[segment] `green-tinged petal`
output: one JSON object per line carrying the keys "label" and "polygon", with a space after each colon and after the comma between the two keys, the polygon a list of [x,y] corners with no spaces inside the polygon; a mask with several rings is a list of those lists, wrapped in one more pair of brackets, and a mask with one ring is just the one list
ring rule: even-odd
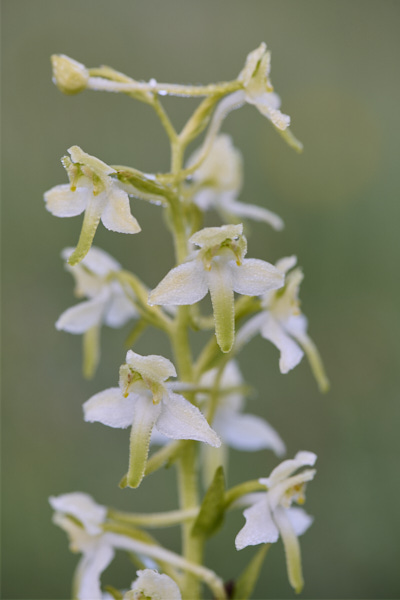
{"label": "green-tinged petal", "polygon": [[137,600],[141,598],[148,600],[181,600],[182,597],[177,584],[168,576],[164,574],[160,574],[156,571],[151,569],[146,569],[137,571],[138,578],[133,582],[131,591],[129,591],[124,595],[123,600]]}
{"label": "green-tinged petal", "polygon": [[51,60],[53,73],[53,81],[60,91],[68,95],[77,94],[85,89],[89,80],[89,73],[84,65],[65,55],[61,54],[59,55],[55,54],[51,56]]}
{"label": "green-tinged petal", "polygon": [[277,541],[279,537],[279,532],[272,517],[268,504],[266,494],[264,494],[262,498],[252,506],[245,510],[243,514],[246,519],[246,524],[239,532],[235,540],[235,545],[238,550],[250,545],[256,545],[262,543],[273,543]]}
{"label": "green-tinged petal", "polygon": [[192,529],[192,535],[202,537],[208,537],[214,534],[221,526],[224,518],[225,506],[224,496],[225,492],[225,483],[223,467],[219,466],[215,472],[214,476],[201,504],[200,510]]}
{"label": "green-tinged petal", "polygon": [[176,371],[172,362],[164,357],[159,355],[153,355],[143,356],[136,353],[129,349],[126,356],[126,363],[131,367],[133,371],[140,373],[141,376],[150,380],[160,382],[164,381],[170,377],[176,377]]}
{"label": "green-tinged petal", "polygon": [[55,216],[60,217],[72,217],[81,214],[85,209],[90,198],[90,191],[84,187],[78,188],[74,191],[71,191],[70,185],[66,184],[53,187],[44,194],[44,198],[46,203],[46,209]]}
{"label": "green-tinged petal", "polygon": [[139,486],[144,476],[147,460],[152,429],[159,415],[161,408],[160,404],[154,405],[151,400],[146,397],[138,396],[135,407],[130,438],[130,445],[129,466],[127,476],[127,485],[133,489]]}
{"label": "green-tinged petal", "polygon": [[81,334],[100,324],[105,310],[108,295],[101,294],[93,299],[83,302],[82,302],[64,311],[57,321],[55,325],[58,330],[63,330],[75,334]]}
{"label": "green-tinged petal", "polygon": [[265,261],[258,259],[244,259],[239,266],[232,262],[230,266],[232,273],[232,278],[233,290],[238,293],[251,296],[256,296],[261,295],[270,290],[274,289],[278,289],[282,287],[284,283],[284,277],[282,273],[271,264]]}
{"label": "green-tinged petal", "polygon": [[264,222],[270,225],[278,231],[282,230],[284,226],[283,220],[276,214],[264,208],[255,205],[242,203],[234,200],[229,196],[226,195],[220,202],[220,208],[224,210],[225,212],[230,213],[238,217],[242,217]]}
{"label": "green-tinged petal", "polygon": [[103,210],[107,200],[105,193],[102,193],[97,196],[91,195],[86,208],[80,236],[77,246],[67,262],[72,266],[78,264],[88,253],[92,244],[101,216]]}
{"label": "green-tinged petal", "polygon": [[91,379],[94,375],[100,360],[100,326],[96,325],[86,331],[83,335],[83,374],[86,379]]}
{"label": "green-tinged petal", "polygon": [[301,141],[298,140],[294,135],[289,128],[288,128],[284,130],[278,129],[278,131],[282,137],[290,147],[297,151],[299,153],[303,152],[304,147]]}
{"label": "green-tinged petal", "polygon": [[163,400],[160,414],[156,421],[155,426],[159,432],[168,437],[174,439],[189,439],[204,442],[218,448],[221,442],[218,436],[210,426],[205,418],[198,408],[193,405],[181,395],[169,392],[167,397]]}
{"label": "green-tinged petal", "polygon": [[151,305],[191,305],[201,300],[207,293],[208,289],[206,279],[202,262],[195,259],[178,266],[171,270],[150,294],[148,303]]}
{"label": "green-tinged petal", "polygon": [[205,228],[193,234],[189,240],[192,243],[204,248],[212,247],[221,245],[225,241],[229,239],[237,239],[243,232],[243,224],[236,225],[226,225],[219,227],[211,227]]}
{"label": "green-tinged petal", "polygon": [[85,422],[99,422],[105,425],[115,428],[127,428],[132,424],[137,407],[138,400],[141,399],[137,395],[131,394],[126,398],[122,395],[119,387],[107,389],[93,396],[83,404],[84,416]]}
{"label": "green-tinged petal", "polygon": [[91,168],[97,175],[100,178],[106,179],[106,176],[117,172],[114,169],[96,157],[95,157],[84,152],[79,146],[75,145],[69,148],[68,151],[70,155],[73,162],[76,163],[82,164]]}
{"label": "green-tinged petal", "polygon": [[126,192],[121,189],[119,189],[116,183],[112,182],[107,193],[108,201],[102,213],[101,218],[103,225],[108,229],[116,232],[133,234],[142,231],[137,221],[132,215],[130,211],[129,198]]}
{"label": "green-tinged petal", "polygon": [[209,272],[207,272],[207,280],[212,302],[215,326],[215,330],[217,342],[222,352],[229,352],[233,346],[234,338],[234,298],[232,278],[232,272],[225,260],[221,260],[219,256],[212,261],[212,266]]}
{"label": "green-tinged petal", "polygon": [[299,542],[288,517],[287,512],[283,507],[277,507],[274,511],[274,517],[284,544],[289,582],[294,589],[296,593],[300,593],[304,585],[301,562],[301,554]]}
{"label": "green-tinged petal", "polygon": [[326,392],[330,389],[330,384],[325,371],[321,357],[315,344],[307,334],[304,333],[300,335],[296,335],[297,340],[302,347],[310,364],[311,369],[321,392]]}

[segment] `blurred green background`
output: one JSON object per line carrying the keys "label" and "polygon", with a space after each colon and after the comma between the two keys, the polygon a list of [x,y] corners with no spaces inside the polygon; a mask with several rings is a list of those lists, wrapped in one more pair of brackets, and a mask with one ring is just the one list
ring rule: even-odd
{"label": "blurred green background", "polygon": [[[137,511],[175,508],[175,474],[162,471],[145,480],[138,491],[122,491],[116,486],[128,461],[128,432],[82,422],[81,404],[94,393],[116,384],[126,330],[103,330],[102,364],[96,379],[88,383],[81,378],[81,338],[54,330],[54,323],[61,312],[74,303],[72,277],[64,271],[59,252],[77,241],[82,218],[57,219],[44,210],[43,191],[67,180],[59,159],[73,143],[110,164],[128,164],[148,172],[168,169],[168,146],[162,130],[151,109],[128,98],[102,93],[64,97],[51,83],[49,55],[62,52],[92,67],[105,63],[138,79],[202,83],[234,78],[242,67],[247,54],[264,40],[272,50],[272,80],[305,150],[301,157],[288,148],[266,120],[250,105],[230,115],[223,127],[244,154],[245,185],[241,199],[273,209],[285,219],[286,229],[279,234],[262,224],[252,224],[248,255],[273,261],[295,252],[306,274],[301,293],[303,310],[310,320],[310,333],[322,353],[333,387],[327,396],[320,396],[306,361],[285,377],[279,374],[277,350],[259,337],[253,341],[239,363],[246,378],[259,392],[249,403],[249,411],[264,415],[282,434],[291,457],[300,448],[318,453],[318,475],[308,489],[307,508],[316,521],[301,541],[306,583],[303,598],[399,598],[399,428],[398,357],[399,339],[398,232],[400,220],[399,185],[399,2],[394,0],[166,0],[2,0],[3,343],[2,530],[3,599],[65,599],[69,595],[71,576],[78,557],[69,553],[64,533],[52,525],[47,496],[78,490],[92,494],[98,502]],[[99,227],[95,242],[154,287],[173,264],[172,245],[158,208],[133,200],[133,211],[144,231],[138,236],[118,235]],[[229,580],[239,572],[255,551],[250,548],[236,553],[233,539],[244,521],[240,513],[231,514],[208,550],[207,562]],[[291,598],[281,542],[268,554],[255,598]],[[268,474],[277,461],[271,453],[232,454],[229,484]],[[123,557],[104,574],[103,581],[126,588],[135,576],[131,564]],[[135,349],[142,353],[170,354],[162,335],[145,333]],[[164,101],[177,125],[182,123],[195,104],[178,98]],[[159,539],[175,550],[180,549],[178,529],[160,531]]]}

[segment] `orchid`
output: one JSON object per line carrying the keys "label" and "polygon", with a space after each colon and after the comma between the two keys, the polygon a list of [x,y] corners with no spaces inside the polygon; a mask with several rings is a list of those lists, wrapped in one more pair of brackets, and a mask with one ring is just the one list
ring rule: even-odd
{"label": "orchid", "polygon": [[[193,201],[201,210],[205,211],[214,208],[224,221],[232,222],[235,217],[243,217],[267,223],[277,230],[281,230],[283,226],[283,221],[278,215],[262,207],[237,201],[237,197],[242,187],[242,173],[243,169],[241,152],[233,146],[231,137],[224,133],[216,137],[207,156],[193,174],[192,179],[195,189]],[[198,162],[202,149],[197,149],[188,160],[188,167]]]}
{"label": "orchid", "polygon": [[251,318],[239,331],[236,340],[237,350],[258,333],[264,338],[272,342],[280,352],[279,370],[285,374],[299,364],[305,352],[308,358],[315,377],[321,391],[327,391],[329,387],[329,382],[326,376],[320,356],[315,345],[307,333],[307,320],[300,310],[300,302],[298,297],[300,285],[303,278],[303,273],[299,268],[293,269],[297,261],[295,255],[281,259],[276,264],[277,269],[286,275],[285,286],[279,291],[266,293],[261,299],[263,311]]}
{"label": "orchid", "polygon": [[140,316],[134,305],[134,297],[128,297],[126,293],[116,278],[116,274],[121,270],[120,264],[106,252],[93,246],[84,259],[78,265],[71,267],[67,260],[73,252],[73,248],[63,249],[62,256],[66,261],[66,268],[73,276],[76,283],[75,294],[79,297],[85,297],[89,299],[65,310],[56,322],[56,328],[71,333],[84,335],[84,373],[90,377],[96,369],[99,359],[99,334],[100,328],[103,323],[111,327],[116,328],[123,326],[128,320]]}
{"label": "orchid", "polygon": [[[263,449],[270,449],[278,456],[282,456],[286,451],[284,442],[274,428],[262,418],[251,414],[243,414],[244,398],[242,390],[243,384],[243,378],[236,361],[231,360],[227,365],[224,370],[218,386],[219,394],[218,403],[212,423],[213,428],[220,437],[223,443],[220,448],[203,447],[205,481],[209,484],[218,466],[223,465],[226,472],[228,456],[227,445],[237,450],[256,451]],[[218,369],[212,369],[204,374],[199,381],[199,387],[209,388],[212,392],[218,375]]]}
{"label": "orchid", "polygon": [[189,241],[201,248],[189,257],[188,261],[172,269],[150,294],[148,304],[175,305],[191,305],[199,301],[210,291],[212,301],[217,342],[223,352],[229,352],[234,342],[234,292],[252,296],[259,295],[269,290],[282,287],[284,278],[283,274],[268,262],[257,259],[244,259],[247,249],[246,238],[242,235],[243,224],[205,228],[193,234]]}
{"label": "orchid", "polygon": [[123,233],[137,233],[142,229],[130,212],[128,193],[119,185],[119,181],[111,176],[118,172],[100,160],[86,153],[77,146],[72,146],[68,151],[71,157],[66,156],[61,160],[70,180],[70,185],[65,184],[56,186],[45,193],[44,197],[47,209],[54,215],[60,217],[73,217],[85,212],[82,228],[77,247],[69,258],[69,265],[76,265],[85,257],[90,248],[100,220],[107,229]]}
{"label": "orchid", "polygon": [[52,507],[56,511],[53,517],[53,522],[65,530],[70,540],[70,548],[72,552],[81,552],[83,556],[78,564],[74,579],[74,596],[80,600],[102,600],[100,581],[100,576],[114,558],[115,538],[110,537],[110,534],[103,532],[103,526],[107,513],[106,507],[97,504],[89,495],[80,492],[76,492],[54,497],[50,497],[49,501]]}
{"label": "orchid", "polygon": [[121,366],[120,373],[119,387],[106,389],[90,398],[84,405],[84,415],[85,421],[102,423],[113,428],[126,428],[131,426],[129,467],[126,484],[134,488],[139,485],[144,475],[148,454],[151,434],[154,427],[162,434],[171,439],[189,439],[201,441],[217,447],[221,444],[219,437],[210,427],[198,408],[193,405],[181,395],[173,392],[165,383],[168,378],[176,376],[175,366],[167,359],[158,355],[142,356],[130,350],[126,356],[126,363]]}
{"label": "orchid", "polygon": [[[269,477],[259,479],[260,484],[265,485],[268,491],[249,494],[248,501],[252,505],[243,512],[247,524],[239,531],[235,543],[238,550],[250,545],[255,545],[263,543],[275,543],[281,535],[285,549],[289,581],[297,593],[301,591],[304,582],[302,574],[300,548],[297,537],[305,532],[312,523],[312,518],[301,508],[290,508],[293,502],[303,504],[305,500],[304,492],[305,483],[313,479],[315,474],[315,469],[307,469],[295,475],[295,471],[305,466],[314,466],[317,457],[314,453],[302,451],[297,453],[294,459],[285,460],[272,471]],[[246,502],[245,496],[241,501]]]}
{"label": "orchid", "polygon": [[132,584],[131,590],[126,593],[123,597],[123,600],[181,600],[182,597],[179,589],[176,583],[168,576],[151,569],[138,570],[137,573],[138,577]]}

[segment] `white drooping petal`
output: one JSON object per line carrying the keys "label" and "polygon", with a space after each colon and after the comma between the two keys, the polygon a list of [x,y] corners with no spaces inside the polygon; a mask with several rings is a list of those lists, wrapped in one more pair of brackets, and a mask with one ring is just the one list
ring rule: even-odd
{"label": "white drooping petal", "polygon": [[181,600],[182,597],[179,589],[176,583],[168,576],[164,574],[159,574],[156,570],[146,569],[137,571],[138,578],[136,580],[132,585],[132,590],[124,595],[124,600],[140,600],[140,598],[147,598],[153,600]]}
{"label": "white drooping petal", "polygon": [[254,415],[229,412],[227,410],[220,413],[213,424],[215,428],[225,443],[238,450],[253,451],[264,449],[271,449],[279,456],[283,455],[286,450],[284,443],[274,428],[262,418]]}
{"label": "white drooping petal", "polygon": [[93,396],[83,404],[84,416],[84,420],[88,422],[99,422],[105,425],[115,428],[126,428],[132,425],[137,397],[135,394],[131,394],[126,398],[123,396],[119,387],[107,389]]}
{"label": "white drooping petal", "polygon": [[149,305],[190,305],[199,301],[207,294],[208,290],[205,274],[202,262],[195,259],[182,264],[172,269],[149,295]]}
{"label": "white drooping petal", "polygon": [[306,532],[313,522],[314,518],[307,513],[302,508],[294,507],[290,507],[286,512],[287,516],[296,535],[299,536]]}
{"label": "white drooping petal", "polygon": [[284,285],[284,278],[281,272],[277,270],[274,266],[267,262],[259,259],[244,259],[240,266],[232,262],[230,266],[232,273],[233,290],[238,293],[246,295],[255,296],[261,295],[271,289],[278,289]]}
{"label": "white drooping petal", "polygon": [[169,438],[176,439],[191,439],[207,443],[212,446],[219,447],[221,442],[218,436],[209,425],[207,421],[198,408],[193,405],[181,395],[169,392],[168,396],[163,401],[160,415],[157,420],[155,425],[158,431]]}
{"label": "white drooping petal", "polygon": [[101,293],[93,299],[80,303],[68,309],[61,314],[55,325],[58,330],[63,330],[75,334],[81,334],[87,331],[101,322],[106,308],[108,298],[108,294]]}
{"label": "white drooping petal", "polygon": [[152,381],[162,382],[171,377],[176,377],[176,371],[172,362],[164,357],[159,355],[153,355],[143,356],[136,353],[129,349],[126,356],[126,363],[135,371],[141,374],[143,378],[146,378]]}
{"label": "white drooping petal", "polygon": [[262,337],[272,342],[281,353],[279,364],[281,373],[285,374],[299,364],[304,354],[299,345],[287,334],[282,326],[270,313],[266,312],[264,315],[264,322],[261,329],[261,333]]}
{"label": "white drooping petal", "polygon": [[124,325],[129,319],[136,318],[140,315],[132,302],[124,293],[118,283],[114,282],[115,287],[112,286],[112,296],[104,318],[106,325],[114,328],[118,328]]}
{"label": "white drooping petal", "polygon": [[118,188],[117,184],[112,182],[108,194],[108,201],[102,213],[101,220],[105,227],[110,230],[122,233],[136,233],[142,231],[137,221],[132,215],[130,211],[129,198],[126,192]]}
{"label": "white drooping petal", "polygon": [[47,210],[56,217],[72,217],[81,214],[85,209],[91,192],[86,188],[82,187],[78,187],[75,191],[71,191],[70,185],[66,184],[53,187],[44,194]]}
{"label": "white drooping petal", "polygon": [[291,476],[296,470],[304,466],[314,466],[318,456],[314,453],[307,451],[300,451],[295,455],[294,459],[288,459],[279,464],[271,473],[269,477],[259,481],[268,487],[271,487]]}
{"label": "white drooping petal", "polygon": [[77,589],[77,596],[78,600],[102,600],[102,594],[100,582],[100,577],[102,573],[112,561],[115,553],[111,546],[100,542],[92,551],[84,554],[79,563],[75,575],[75,582]]}
{"label": "white drooping petal", "polygon": [[243,514],[246,519],[246,524],[239,532],[235,540],[235,545],[238,550],[250,545],[256,545],[262,543],[273,543],[277,541],[279,536],[278,529],[275,524],[269,509],[266,496],[252,506],[245,510]]}
{"label": "white drooping petal", "polygon": [[[72,267],[66,266],[73,274],[82,270],[81,266],[85,267],[94,274],[103,277],[107,276],[110,273],[119,271],[121,267],[120,263],[114,259],[111,255],[96,246],[92,246],[85,258],[81,261],[80,266]],[[67,247],[62,251],[61,255],[64,260],[68,260],[75,249],[72,247]]]}
{"label": "white drooping petal", "polygon": [[101,524],[106,520],[107,510],[104,506],[97,504],[90,495],[80,492],[74,492],[54,497],[50,497],[49,502],[53,509],[59,513],[73,516],[81,522],[86,532],[92,535],[96,535],[102,532]]}
{"label": "white drooping petal", "polygon": [[237,333],[235,343],[235,349],[239,350],[261,331],[261,329],[265,321],[265,313],[261,312],[248,320],[239,330]]}
{"label": "white drooping petal", "polygon": [[220,207],[226,212],[239,217],[249,218],[256,221],[261,221],[270,225],[275,229],[279,231],[283,229],[284,225],[283,220],[276,214],[262,207],[256,205],[239,202],[233,199],[231,195],[225,195],[221,198]]}

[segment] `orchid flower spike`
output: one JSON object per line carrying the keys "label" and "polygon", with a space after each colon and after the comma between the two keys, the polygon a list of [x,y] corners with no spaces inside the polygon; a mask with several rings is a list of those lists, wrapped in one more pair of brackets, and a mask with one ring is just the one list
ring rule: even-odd
{"label": "orchid flower spike", "polygon": [[[281,230],[283,226],[283,221],[278,215],[262,207],[237,201],[242,185],[243,171],[242,156],[239,150],[233,146],[231,136],[222,133],[216,137],[206,158],[193,174],[192,180],[197,190],[193,198],[194,203],[203,211],[215,209],[224,221],[231,222],[238,218],[248,218],[258,221],[262,221],[270,225],[277,230]],[[197,163],[202,153],[202,148],[198,148],[188,160],[188,167]]]}
{"label": "orchid flower spike", "polygon": [[71,157],[63,157],[62,162],[70,180],[70,185],[65,184],[56,186],[45,193],[46,208],[54,215],[60,217],[72,217],[85,212],[82,228],[77,247],[69,258],[69,265],[76,265],[85,257],[91,246],[100,220],[107,229],[123,233],[138,233],[141,229],[135,218],[131,215],[128,195],[119,184],[118,180],[111,176],[117,172],[113,168],[96,158],[86,153],[77,146],[72,146],[68,151]]}
{"label": "orchid flower spike", "polygon": [[[264,449],[270,449],[278,456],[282,456],[286,451],[285,445],[278,433],[269,423],[262,418],[255,415],[243,413],[245,401],[243,390],[244,381],[236,361],[231,360],[226,366],[219,383],[219,400],[212,423],[213,428],[221,438],[222,444],[220,448],[212,448],[206,445],[202,448],[204,472],[204,479],[207,488],[211,482],[217,468],[222,465],[227,472],[228,456],[228,447],[245,451],[258,451]],[[219,369],[213,369],[203,374],[198,386],[213,389]],[[210,400],[206,400],[207,406]]]}
{"label": "orchid flower spike", "polygon": [[66,261],[66,269],[73,275],[76,284],[75,293],[80,298],[85,297],[89,299],[65,310],[56,322],[56,328],[71,333],[84,335],[84,374],[89,377],[93,375],[99,361],[100,353],[99,333],[102,323],[114,328],[119,328],[132,318],[137,318],[139,314],[134,305],[134,297],[129,297],[117,280],[115,276],[121,269],[121,265],[106,252],[96,247],[92,247],[84,259],[78,265],[71,267],[67,260],[73,252],[73,248],[63,249],[62,256]]}
{"label": "orchid flower spike", "polygon": [[291,133],[289,129],[290,121],[290,117],[284,114],[279,110],[281,103],[280,97],[275,92],[269,77],[271,66],[271,54],[267,49],[266,45],[263,41],[257,49],[253,51],[247,56],[244,68],[239,74],[238,79],[242,84],[245,92],[245,101],[256,106],[260,113],[267,117],[290,145],[299,151],[304,147]]}
{"label": "orchid flower spike", "polygon": [[129,350],[126,356],[126,363],[121,366],[120,373],[119,387],[107,389],[91,397],[84,405],[84,415],[85,421],[102,423],[113,428],[126,428],[131,426],[129,467],[126,484],[131,487],[138,487],[143,478],[147,461],[151,434],[154,427],[162,434],[172,439],[190,439],[204,442],[217,447],[221,444],[219,437],[210,427],[200,411],[181,395],[173,392],[166,384],[167,378],[176,376],[175,366],[167,359],[158,355],[142,356]]}
{"label": "orchid flower spike", "polygon": [[252,505],[243,512],[246,523],[237,535],[235,543],[238,550],[250,545],[255,545],[263,543],[275,543],[281,535],[285,550],[289,582],[296,592],[300,592],[304,584],[302,573],[300,548],[298,540],[298,536],[303,534],[312,523],[313,519],[302,508],[290,508],[293,502],[303,504],[305,500],[304,492],[306,483],[314,478],[315,469],[306,469],[294,476],[295,471],[305,466],[314,466],[317,457],[314,453],[302,451],[297,453],[294,459],[284,461],[273,470],[268,478],[263,478],[258,481],[266,487],[268,491],[249,494],[247,498],[243,497],[241,503],[248,503]]}
{"label": "orchid flower spike", "polygon": [[321,358],[314,343],[307,334],[307,318],[300,312],[299,290],[303,275],[301,269],[295,267],[297,260],[295,256],[290,256],[282,259],[276,263],[276,267],[286,276],[284,288],[276,292],[270,292],[265,294],[262,299],[263,311],[250,319],[245,324],[238,332],[236,340],[237,350],[258,333],[264,338],[272,342],[280,352],[279,366],[282,373],[287,373],[300,363],[304,353],[306,354],[320,390],[326,392],[329,388],[329,382],[326,375]]}
{"label": "orchid flower spike", "polygon": [[234,341],[234,292],[246,295],[254,296],[282,287],[285,275],[269,263],[258,259],[244,259],[247,249],[246,238],[242,235],[243,224],[206,228],[195,233],[189,241],[201,248],[189,257],[188,261],[172,269],[149,295],[149,305],[190,305],[198,302],[210,291],[212,301],[217,342],[223,352],[230,352]]}
{"label": "orchid flower spike", "polygon": [[131,589],[123,595],[123,600],[181,600],[182,598],[181,593],[178,586],[173,579],[166,575],[158,573],[157,570],[147,569],[137,571],[138,578],[132,583]]}

